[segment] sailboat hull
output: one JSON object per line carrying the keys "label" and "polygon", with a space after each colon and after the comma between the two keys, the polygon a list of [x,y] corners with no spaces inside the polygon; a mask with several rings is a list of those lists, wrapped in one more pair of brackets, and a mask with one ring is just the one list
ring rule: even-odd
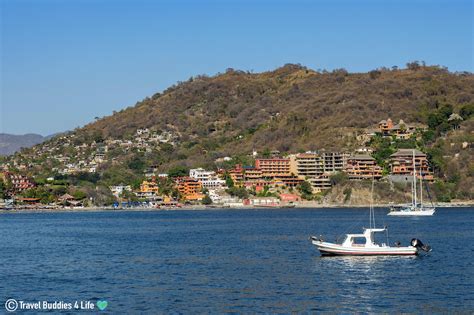
{"label": "sailboat hull", "polygon": [[434,207],[430,209],[416,210],[406,209],[408,210],[393,210],[388,213],[389,216],[430,216],[434,215],[435,211]]}

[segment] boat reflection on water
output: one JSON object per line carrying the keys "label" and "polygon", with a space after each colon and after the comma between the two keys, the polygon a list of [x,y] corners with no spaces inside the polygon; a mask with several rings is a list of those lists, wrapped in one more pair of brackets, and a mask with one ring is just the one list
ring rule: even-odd
{"label": "boat reflection on water", "polygon": [[349,268],[357,267],[358,269],[363,268],[369,268],[373,265],[380,264],[387,262],[392,262],[396,259],[404,260],[411,259],[416,259],[423,256],[419,256],[413,255],[404,257],[394,256],[332,256],[323,255],[319,256],[316,256],[316,258],[322,261],[330,261],[335,264],[345,266]]}
{"label": "boat reflection on water", "polygon": [[[336,313],[343,313],[353,305],[363,308],[364,312],[371,313],[384,307],[390,300],[393,293],[390,286],[401,278],[409,284],[414,272],[420,272],[417,269],[419,256],[318,256],[314,258],[315,268],[325,270],[324,276],[335,280],[327,294],[338,297],[339,302]],[[406,270],[402,274],[396,272],[400,270]]]}

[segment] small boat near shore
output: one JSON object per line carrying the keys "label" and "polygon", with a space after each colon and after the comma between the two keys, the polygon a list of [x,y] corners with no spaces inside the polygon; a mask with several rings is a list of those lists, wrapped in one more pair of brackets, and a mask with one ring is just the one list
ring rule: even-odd
{"label": "small boat near shore", "polygon": [[[416,238],[412,239],[410,246],[401,246],[398,244],[395,246],[390,246],[384,243],[380,244],[377,244],[374,239],[374,234],[379,233],[386,232],[387,228],[365,228],[363,234],[346,234],[345,240],[340,244],[326,242],[321,238],[313,236],[311,238],[312,244],[315,245],[323,256],[336,256],[340,255],[357,256],[393,255],[400,255],[404,256],[409,255],[417,255],[421,250],[428,252],[432,249]],[[358,242],[359,239],[363,239],[363,242]]]}
{"label": "small boat near shore", "polygon": [[[375,227],[375,216],[373,204],[373,198],[374,180],[372,180],[371,199],[371,204],[369,210],[369,228],[364,228],[363,233],[361,234],[346,234],[344,241],[341,244],[328,242],[324,241],[323,237],[319,237],[311,236],[310,239],[313,245],[317,247],[322,256],[338,256],[342,255],[351,256],[375,256],[379,255],[404,256],[416,255],[423,251],[427,252],[432,251],[430,247],[424,244],[419,240],[415,238],[412,239],[409,246],[401,246],[400,242],[396,242],[395,246],[388,246],[388,227],[378,228]],[[387,233],[387,243],[382,243],[380,244],[375,241],[375,233]]]}
{"label": "small boat near shore", "polygon": [[427,206],[423,204],[423,175],[420,167],[420,180],[419,184],[420,192],[420,197],[417,201],[417,173],[415,159],[415,150],[413,150],[413,157],[412,161],[413,165],[413,171],[412,190],[411,197],[412,195],[412,200],[411,204],[404,206],[397,206],[399,207],[392,206],[388,214],[390,216],[432,216],[435,212],[435,208],[431,201],[431,206]]}

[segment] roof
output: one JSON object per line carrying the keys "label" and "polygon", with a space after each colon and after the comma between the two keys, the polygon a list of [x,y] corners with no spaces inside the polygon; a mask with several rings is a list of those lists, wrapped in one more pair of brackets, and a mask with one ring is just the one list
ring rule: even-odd
{"label": "roof", "polygon": [[74,197],[69,194],[65,193],[67,194],[62,195],[60,198],[60,199],[67,200],[75,199]]}
{"label": "roof", "polygon": [[371,160],[371,161],[375,160],[372,156],[365,154],[356,154],[358,155],[354,155],[349,158],[349,159],[362,160]]}
{"label": "roof", "polygon": [[319,157],[319,155],[315,153],[300,153],[296,155],[299,158],[306,158],[306,157],[310,158]]}
{"label": "roof", "polygon": [[413,156],[413,150],[415,151],[415,156],[422,156],[426,157],[426,154],[416,149],[399,149],[396,153],[392,154],[391,157],[400,157]]}

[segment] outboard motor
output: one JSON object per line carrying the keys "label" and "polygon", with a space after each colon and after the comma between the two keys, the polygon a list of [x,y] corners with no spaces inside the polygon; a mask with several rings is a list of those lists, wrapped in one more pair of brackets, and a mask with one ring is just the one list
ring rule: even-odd
{"label": "outboard motor", "polygon": [[431,247],[428,245],[423,244],[420,239],[413,238],[411,241],[411,245],[426,252],[430,252],[431,251]]}
{"label": "outboard motor", "polygon": [[315,241],[324,242],[323,237],[321,234],[319,237],[312,236],[311,235],[310,240]]}

